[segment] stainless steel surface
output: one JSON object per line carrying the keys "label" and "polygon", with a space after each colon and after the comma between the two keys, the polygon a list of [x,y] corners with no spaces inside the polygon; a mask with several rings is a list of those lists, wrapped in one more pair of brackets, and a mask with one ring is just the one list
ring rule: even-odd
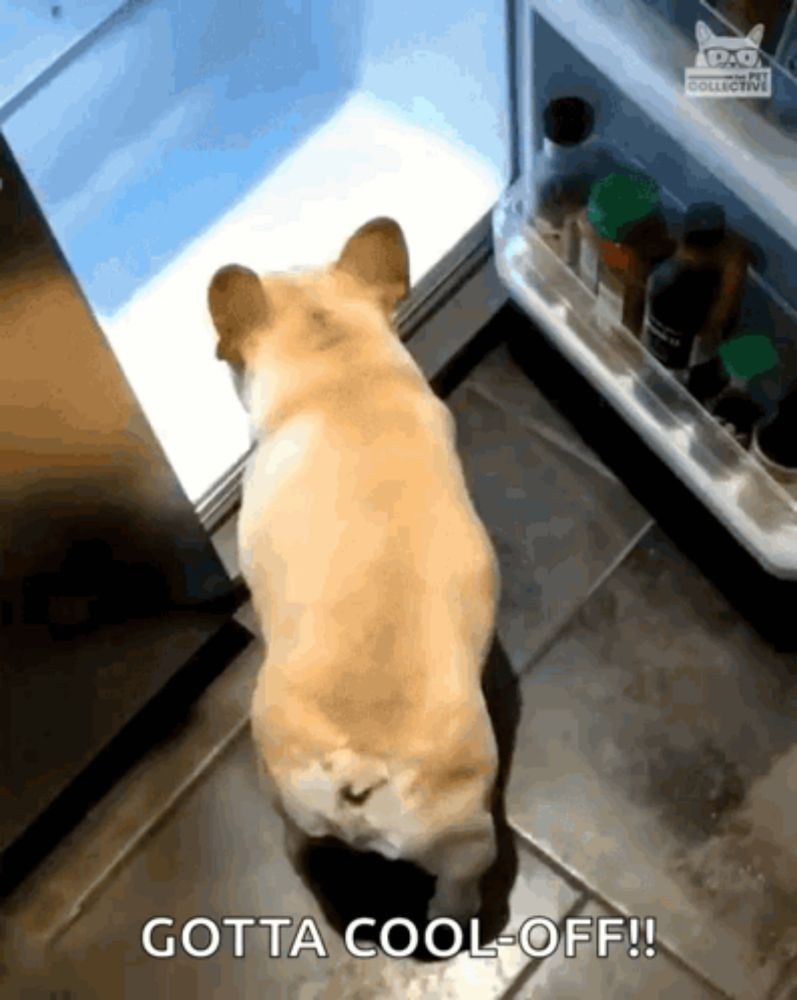
{"label": "stainless steel surface", "polygon": [[0,138],[0,221],[4,238],[0,255],[0,691],[0,852],[8,846],[142,706],[217,631],[222,616],[201,607],[202,602],[226,591],[228,578],[176,480],[64,260],[5,142]]}

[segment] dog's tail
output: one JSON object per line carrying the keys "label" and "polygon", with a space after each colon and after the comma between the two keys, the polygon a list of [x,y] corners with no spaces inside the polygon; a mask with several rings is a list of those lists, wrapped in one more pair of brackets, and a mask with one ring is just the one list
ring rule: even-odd
{"label": "dog's tail", "polygon": [[348,748],[341,748],[324,754],[321,758],[294,772],[281,790],[281,798],[286,811],[297,825],[312,837],[321,837],[331,833],[351,842],[365,841],[382,831],[385,815],[400,812],[400,805],[392,776],[385,760],[360,754]]}

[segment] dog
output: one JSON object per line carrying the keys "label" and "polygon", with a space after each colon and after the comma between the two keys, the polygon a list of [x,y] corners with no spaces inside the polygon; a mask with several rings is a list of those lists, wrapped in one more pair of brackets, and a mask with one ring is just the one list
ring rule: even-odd
{"label": "dog", "polygon": [[496,553],[470,499],[457,451],[453,416],[433,392],[391,324],[394,309],[409,292],[409,259],[403,231],[394,220],[378,217],[360,228],[346,243],[337,261],[324,269],[262,277],[239,264],[220,268],[209,283],[208,304],[217,335],[217,357],[228,364],[250,421],[255,445],[245,475],[238,533],[240,564],[268,647],[250,707],[254,742],[281,809],[301,838],[336,837],[356,849],[411,861],[437,878],[428,916],[467,920],[481,910],[480,880],[497,856],[490,802],[497,771],[497,748],[480,682],[493,635],[500,583]]}

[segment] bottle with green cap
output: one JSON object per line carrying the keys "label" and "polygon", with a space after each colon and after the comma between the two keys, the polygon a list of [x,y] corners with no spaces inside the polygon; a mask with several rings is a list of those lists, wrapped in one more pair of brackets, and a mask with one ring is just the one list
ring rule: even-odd
{"label": "bottle with green cap", "polygon": [[765,470],[778,482],[791,491],[797,490],[797,391],[793,388],[781,401],[775,414],[759,422],[754,429],[752,439],[751,450]]}
{"label": "bottle with green cap", "polygon": [[707,401],[707,407],[717,421],[745,448],[749,448],[755,424],[775,410],[780,393],[777,350],[769,337],[763,334],[749,332],[729,340],[720,346],[714,369],[722,372],[725,386],[713,399]]}
{"label": "bottle with green cap", "polygon": [[607,329],[623,324],[639,337],[643,324],[646,282],[653,268],[673,252],[675,244],[669,235],[662,211],[660,191],[653,178],[644,173],[614,172],[603,177],[592,186],[587,205],[579,217],[579,251],[578,274],[597,298],[596,319],[599,325]]}

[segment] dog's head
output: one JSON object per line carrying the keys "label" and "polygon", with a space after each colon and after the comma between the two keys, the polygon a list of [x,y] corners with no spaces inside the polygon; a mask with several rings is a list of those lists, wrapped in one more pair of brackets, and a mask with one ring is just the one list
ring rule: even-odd
{"label": "dog's head", "polygon": [[242,375],[263,339],[278,331],[297,338],[296,346],[306,348],[331,346],[341,327],[340,317],[353,308],[374,310],[387,318],[409,291],[409,263],[406,243],[400,226],[390,218],[376,218],[358,229],[346,243],[337,261],[323,270],[298,274],[260,277],[250,269],[236,264],[223,267],[212,278],[208,291],[208,304],[218,338],[216,357],[227,362],[237,374]]}

